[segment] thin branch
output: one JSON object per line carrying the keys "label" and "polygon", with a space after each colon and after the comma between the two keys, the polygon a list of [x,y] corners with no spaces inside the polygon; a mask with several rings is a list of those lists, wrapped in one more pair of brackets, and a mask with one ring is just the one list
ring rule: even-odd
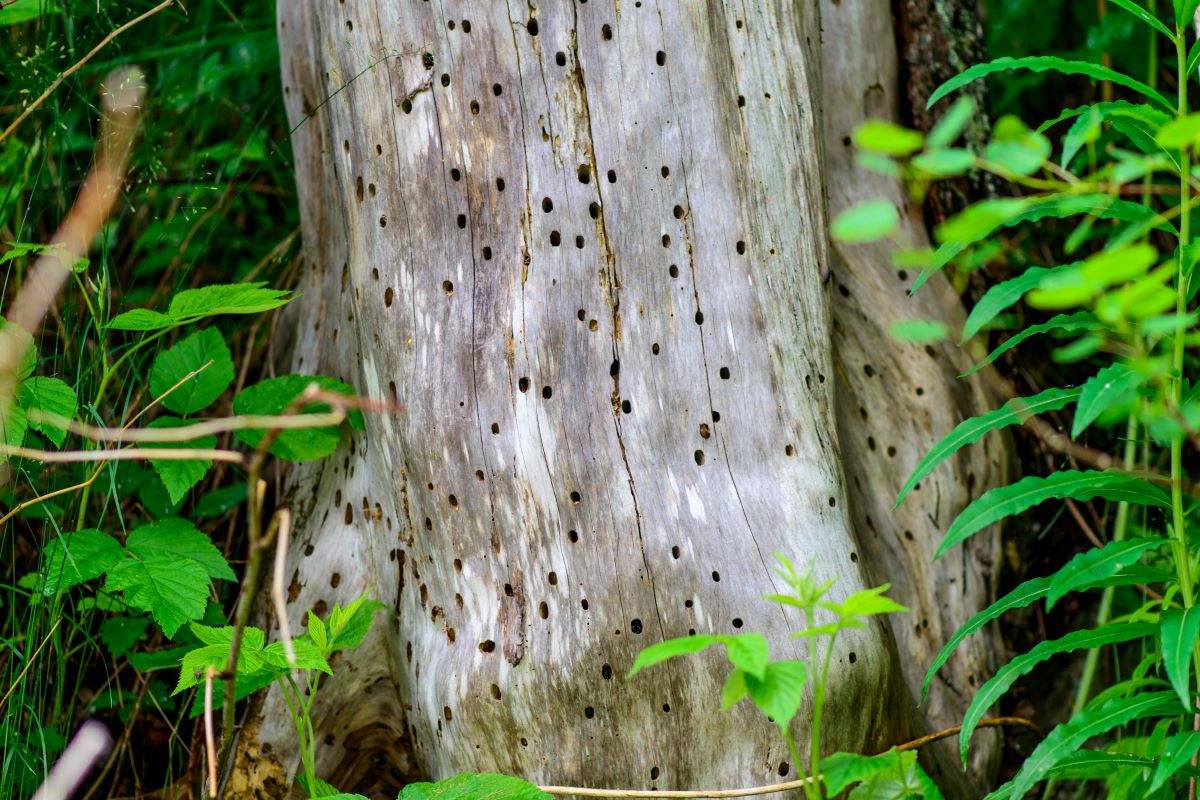
{"label": "thin branch", "polygon": [[291,529],[291,515],[289,510],[285,508],[277,511],[273,518],[271,527],[276,531],[275,557],[272,586],[272,596],[281,638],[288,664],[294,668],[296,664],[296,657],[288,620],[285,593],[285,581],[286,561]]}
{"label": "thin branch", "polygon": [[58,75],[49,87],[21,113],[15,121],[8,126],[0,135],[0,144],[9,137],[15,130],[34,111],[44,103],[65,80],[85,65],[92,58],[116,38],[141,22],[173,5],[176,0],[165,0],[162,3],[115,29],[107,35],[88,53],[81,59]]}
{"label": "thin branch", "polygon": [[23,458],[45,463],[76,463],[145,460],[207,460],[240,463],[245,462],[245,456],[240,452],[231,450],[178,448],[128,448],[104,450],[72,451],[50,451],[5,445],[0,445],[0,455]]}
{"label": "thin branch", "polygon": [[346,413],[339,408],[329,412],[281,416],[261,415],[245,415],[209,420],[189,425],[169,428],[123,428],[117,429],[95,426],[75,421],[64,416],[32,408],[28,413],[28,421],[58,427],[93,441],[108,442],[151,442],[160,443],[189,442],[204,436],[234,431],[277,428],[283,430],[303,429],[336,426],[346,419]]}

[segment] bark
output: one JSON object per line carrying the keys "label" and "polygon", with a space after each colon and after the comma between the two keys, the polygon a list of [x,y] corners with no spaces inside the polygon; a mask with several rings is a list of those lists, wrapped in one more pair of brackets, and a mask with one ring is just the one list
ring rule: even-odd
{"label": "bark", "polygon": [[[542,6],[385,1],[372,4],[279,4],[285,95],[292,122],[306,246],[303,297],[283,323],[294,332],[294,370],[337,375],[367,394],[395,399],[402,413],[370,416],[367,429],[327,462],[293,472],[290,499],[300,521],[290,562],[292,617],[370,592],[396,614],[339,663],[317,702],[321,774],[343,787],[384,792],[413,771],[442,777],[462,770],[503,771],[544,783],[670,788],[765,784],[796,773],[775,728],[745,707],[719,712],[722,663],[717,652],[624,678],[640,648],[693,632],[763,631],[776,657],[804,658],[799,619],[759,598],[779,588],[772,571],[775,550],[837,580],[837,597],[886,579],[917,613],[846,635],[839,643],[823,748],[876,752],[932,725],[956,723],[964,688],[988,651],[983,641],[957,662],[925,711],[913,713],[913,679],[951,630],[988,596],[990,567],[973,549],[931,566],[928,557],[955,508],[994,479],[996,455],[959,461],[976,479],[940,473],[894,518],[887,508],[907,468],[976,401],[971,386],[953,388],[951,351],[896,346],[885,336],[888,319],[953,314],[944,285],[909,304],[882,251],[830,252],[826,242],[826,195],[835,210],[864,192],[899,196],[896,187],[857,174],[839,140],[860,113],[894,113],[895,54],[878,56],[877,33],[890,45],[886,3],[826,5],[824,53],[815,4],[549,3]],[[278,697],[270,694],[255,715],[259,737],[243,740],[239,784],[264,793],[295,768],[294,738]],[[864,47],[831,47],[831,23],[847,38]],[[869,66],[879,89],[845,73]]]}

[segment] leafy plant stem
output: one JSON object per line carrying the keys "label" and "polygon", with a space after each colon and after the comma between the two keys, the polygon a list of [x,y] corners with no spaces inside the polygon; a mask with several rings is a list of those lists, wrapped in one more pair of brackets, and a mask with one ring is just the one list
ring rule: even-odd
{"label": "leafy plant stem", "polygon": [[[796,766],[797,771],[802,780],[807,780],[807,775],[797,749],[794,737],[790,730],[785,730],[783,734],[788,747],[793,762]],[[813,788],[816,784],[815,780],[805,784],[805,792],[810,798],[813,797]],[[819,793],[816,797],[819,799]]]}
{"label": "leafy plant stem", "polygon": [[[1191,188],[1189,179],[1190,171],[1190,153],[1185,150],[1181,157],[1179,243],[1181,252],[1176,280],[1176,310],[1178,317],[1175,330],[1172,364],[1173,385],[1172,400],[1177,409],[1182,404],[1182,378],[1184,354],[1184,339],[1187,331],[1186,316],[1186,263],[1182,254],[1190,241]],[[1181,432],[1173,435],[1170,446],[1172,522],[1176,539],[1175,556],[1182,597],[1186,608],[1194,606],[1193,584],[1190,572],[1190,562],[1185,533],[1183,505],[1183,486],[1182,449],[1185,435]],[[1178,114],[1180,118],[1187,115],[1187,61],[1185,28],[1177,31]],[[1200,657],[1194,656],[1199,667]]]}

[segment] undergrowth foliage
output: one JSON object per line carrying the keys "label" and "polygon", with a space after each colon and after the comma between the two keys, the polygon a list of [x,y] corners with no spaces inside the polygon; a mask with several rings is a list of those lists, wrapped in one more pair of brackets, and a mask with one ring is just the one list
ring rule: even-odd
{"label": "undergrowth foliage", "polygon": [[[953,103],[928,136],[881,120],[864,124],[854,136],[863,164],[905,180],[915,198],[922,198],[932,182],[977,170],[993,174],[1011,187],[1010,195],[981,200],[935,228],[935,247],[900,250],[897,265],[922,268],[912,292],[948,265],[963,273],[991,262],[1005,247],[1004,232],[1064,225],[1055,262],[1036,265],[988,289],[969,314],[960,339],[972,351],[998,331],[1012,331],[966,374],[971,374],[1027,342],[1020,358],[1038,359],[1026,348],[1050,335],[1050,360],[1091,372],[1078,386],[1047,387],[959,425],[924,457],[899,492],[897,505],[941,463],[991,431],[1025,423],[1063,457],[1061,470],[988,491],[966,507],[947,529],[938,557],[991,525],[1051,501],[1107,503],[1102,539],[1051,575],[1026,581],[969,620],[945,645],[925,675],[925,690],[962,641],[1008,611],[1044,601],[1048,609],[1070,592],[1099,592],[1096,624],[1041,643],[1004,664],[972,697],[959,737],[964,764],[972,733],[988,708],[1040,663],[1073,651],[1090,650],[1072,714],[1033,749],[1013,778],[988,795],[989,799],[1025,797],[1041,780],[1067,778],[1100,782],[1112,797],[1172,798],[1194,791],[1200,742],[1196,679],[1200,670],[1200,609],[1196,604],[1198,560],[1197,489],[1187,468],[1200,444],[1200,385],[1194,380],[1200,321],[1195,305],[1200,245],[1195,239],[1200,114],[1190,112],[1188,89],[1200,66],[1200,47],[1190,33],[1200,0],[1174,0],[1172,18],[1162,18],[1137,0],[1110,0],[1171,48],[1175,98],[1157,90],[1157,64],[1143,80],[1098,64],[1049,56],[1005,57],[969,68],[934,92],[930,106],[972,81],[1013,70],[1049,71],[1108,82],[1129,96],[1064,110],[1033,130],[1016,116],[1001,117],[982,153],[954,146],[974,110],[965,98]],[[846,211],[832,224],[833,235],[847,244],[889,237],[899,224],[899,211],[886,201],[873,201]],[[1115,647],[1120,671],[1111,686],[1096,686],[1097,653],[1105,646]],[[1039,416],[1074,407],[1069,433],[1060,431]],[[949,335],[916,322],[924,337]],[[1115,441],[1118,453],[1099,446]]]}

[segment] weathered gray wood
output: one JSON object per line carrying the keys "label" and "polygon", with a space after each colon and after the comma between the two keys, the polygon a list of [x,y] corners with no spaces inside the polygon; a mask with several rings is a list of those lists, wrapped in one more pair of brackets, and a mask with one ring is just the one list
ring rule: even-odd
{"label": "weathered gray wood", "polygon": [[[761,784],[795,772],[775,730],[746,709],[718,712],[724,670],[716,653],[623,678],[642,646],[691,631],[764,631],[776,644],[776,657],[805,653],[787,635],[802,623],[758,598],[776,587],[772,551],[815,562],[819,577],[839,576],[839,596],[867,585],[866,556],[901,557],[893,567],[869,566],[870,579],[928,587],[931,528],[915,526],[922,550],[909,554],[900,540],[882,546],[862,534],[863,508],[848,509],[834,408],[842,389],[832,355],[822,153],[820,47],[816,5],[554,2],[539,6],[384,0],[374,4],[280,3],[285,98],[293,122],[315,112],[293,138],[306,242],[305,295],[282,326],[295,329],[295,370],[335,374],[368,394],[396,398],[404,413],[369,417],[368,430],[326,463],[295,471],[292,498],[301,523],[291,557],[293,616],[368,592],[393,607],[397,616],[339,664],[318,701],[321,773],[359,791],[387,765],[443,775],[466,769],[506,771],[543,782],[670,788]],[[839,647],[824,747],[872,752],[917,729],[889,627],[881,625],[846,637]],[[252,719],[234,787],[282,787],[296,762],[290,721],[274,695]],[[958,411],[942,388],[927,385],[930,425],[879,438],[914,460],[934,429]],[[871,328],[839,338],[845,359],[863,347],[883,355],[891,345]],[[940,642],[938,627],[914,637],[899,633],[906,659]],[[876,496],[851,484],[856,504],[886,505],[899,474]],[[849,389],[885,399],[883,378]],[[938,607],[930,628],[968,611]],[[893,431],[881,404],[876,424]]]}
{"label": "weathered gray wood", "polygon": [[[903,319],[940,319],[959,331],[964,320],[960,303],[946,280],[938,276],[913,297],[906,296],[917,274],[890,268],[892,248],[928,245],[920,214],[893,179],[858,166],[849,138],[855,126],[871,118],[899,121],[896,41],[888,0],[821,0],[825,162],[830,217],[859,202],[884,197],[908,212],[894,241],[878,245],[832,246],[834,351],[837,374],[839,435],[845,461],[854,529],[872,581],[892,581],[892,594],[913,612],[890,619],[913,704],[919,697],[925,668],[961,623],[993,599],[995,571],[999,566],[998,539],[979,535],[934,563],[931,558],[948,525],[967,502],[1003,480],[1007,453],[1002,440],[987,438],[935,472],[897,509],[890,508],[896,493],[928,448],[961,421],[996,405],[983,381],[957,379],[971,364],[951,341],[932,345],[903,344],[890,339],[889,327]],[[994,671],[994,642],[981,635],[965,642],[932,685],[919,719],[930,732],[959,724],[974,691]],[[955,738],[936,746],[939,780],[976,797],[986,793],[981,781],[994,772],[999,751],[996,731],[976,733],[970,771],[975,783],[963,785]]]}

